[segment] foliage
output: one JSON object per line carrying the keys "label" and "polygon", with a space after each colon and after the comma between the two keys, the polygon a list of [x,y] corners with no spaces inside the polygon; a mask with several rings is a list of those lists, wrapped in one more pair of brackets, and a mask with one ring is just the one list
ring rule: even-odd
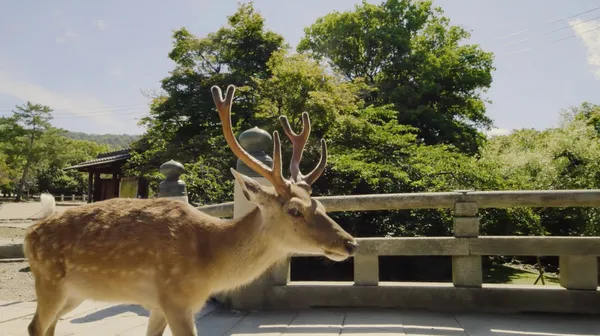
{"label": "foliage", "polygon": [[17,106],[12,116],[8,117],[5,125],[8,129],[7,135],[11,136],[10,146],[7,146],[7,153],[19,156],[24,163],[23,167],[16,191],[16,199],[20,201],[25,187],[28,182],[29,173],[32,166],[34,166],[41,160],[44,153],[44,147],[40,145],[40,139],[45,132],[51,128],[50,122],[52,109],[48,106],[40,104],[34,104],[28,101],[23,106]]}
{"label": "foliage", "polygon": [[[169,55],[176,65],[170,76],[162,80],[163,94],[154,98],[151,108],[151,116],[141,121],[148,131],[137,141],[133,144],[134,153],[126,168],[129,174],[148,177],[152,181],[151,188],[157,188],[157,169],[163,162],[174,158],[184,163],[209,162],[219,173],[220,180],[230,180],[228,167],[235,165],[235,159],[225,144],[219,120],[210,91],[211,86],[218,85],[224,89],[226,85],[233,84],[237,87],[234,111],[232,113],[234,132],[256,126],[264,126],[263,120],[259,119],[254,113],[258,105],[258,79],[269,77],[267,63],[273,54],[286,47],[281,36],[273,32],[265,30],[263,17],[256,12],[251,4],[242,4],[234,14],[228,17],[228,25],[202,38],[196,37],[183,27],[173,33],[173,48]],[[216,199],[202,194],[202,190],[195,191],[192,186],[191,192],[203,200],[213,199],[224,202],[229,192],[220,188]]]}
{"label": "foliage", "polygon": [[71,139],[76,140],[80,140],[93,142],[102,145],[107,145],[110,150],[117,150],[127,148],[136,140],[140,137],[138,135],[120,134],[91,134],[80,132],[76,132],[64,130],[64,136]]}
{"label": "foliage", "polygon": [[27,190],[32,193],[44,191],[60,194],[82,193],[87,187],[87,179],[83,174],[75,171],[62,171],[64,167],[91,159],[101,152],[108,150],[107,146],[85,141],[69,139],[64,136],[64,132],[51,126],[50,122],[52,110],[47,106],[29,102],[17,107],[11,116],[0,118],[0,167],[0,192],[5,193],[17,193],[17,201],[22,197],[18,193],[20,184],[23,190]]}
{"label": "foliage", "polygon": [[[597,113],[599,106],[584,102],[578,107],[571,107],[568,111],[564,111],[560,127],[540,131],[528,129],[514,131],[511,135],[494,137],[484,148],[479,164],[499,181],[504,181],[496,185],[494,189],[528,189],[551,190],[580,189],[598,189],[600,185],[600,136],[597,126]],[[543,208],[531,212],[528,220],[534,228],[536,220],[547,234],[565,235],[596,234],[600,233],[600,214],[596,208],[575,208],[571,209]]]}
{"label": "foliage", "polygon": [[54,132],[47,132],[43,139],[46,150],[46,158],[35,167],[36,176],[35,183],[38,191],[50,191],[56,194],[81,194],[87,191],[87,174],[71,170],[64,171],[63,168],[95,158],[98,154],[109,151],[108,145],[101,145],[94,142],[81,140],[74,140],[66,137],[63,132],[54,129]]}
{"label": "foliage", "polygon": [[304,30],[306,35],[298,45],[297,50],[308,53],[317,59],[326,59],[332,68],[351,81],[364,80],[372,89],[364,99],[366,103],[377,106],[393,104],[398,123],[416,127],[418,136],[427,144],[451,144],[465,153],[475,153],[485,138],[478,128],[488,128],[492,122],[485,114],[484,99],[480,96],[491,85],[492,54],[481,50],[478,46],[461,43],[470,37],[469,32],[458,26],[452,26],[440,8],[433,8],[430,1],[387,0],[378,5],[363,2],[352,11],[329,13]]}

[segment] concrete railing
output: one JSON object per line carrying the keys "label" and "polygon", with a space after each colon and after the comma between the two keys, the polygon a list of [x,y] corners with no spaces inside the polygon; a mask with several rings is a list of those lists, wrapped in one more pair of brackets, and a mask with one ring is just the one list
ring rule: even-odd
{"label": "concrete railing", "polygon": [[[410,209],[430,209],[453,208],[453,237],[381,238],[359,238],[360,245],[357,255],[353,258],[354,270],[354,282],[290,282],[290,260],[271,269],[254,285],[236,292],[228,302],[235,309],[277,309],[319,306],[421,308],[440,310],[514,312],[528,311],[545,312],[600,313],[600,293],[598,289],[598,272],[597,259],[600,254],[600,237],[479,236],[479,208],[534,207],[600,207],[600,190],[564,190],[559,191],[500,191],[427,193],[318,197],[329,212]],[[559,256],[560,272],[560,286],[532,286],[493,284],[482,284],[482,256],[525,256]],[[453,281],[449,283],[420,283],[380,282],[379,277],[379,256],[451,256]],[[222,217],[231,217],[234,205],[229,203],[198,207],[201,211]],[[251,299],[246,298],[245,291],[252,291]]]}

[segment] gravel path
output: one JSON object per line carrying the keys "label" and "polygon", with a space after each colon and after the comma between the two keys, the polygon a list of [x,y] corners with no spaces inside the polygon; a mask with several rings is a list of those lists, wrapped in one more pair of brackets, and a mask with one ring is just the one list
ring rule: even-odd
{"label": "gravel path", "polygon": [[0,300],[5,301],[26,301],[35,300],[35,293],[33,276],[31,274],[28,270],[29,264],[25,261],[8,262],[0,260]]}
{"label": "gravel path", "polygon": [[[0,259],[0,300],[7,301],[27,301],[35,299],[34,281],[32,276],[28,269],[28,261],[12,261]],[[0,245],[5,244],[13,244],[22,243],[25,230],[21,228],[0,227]]]}

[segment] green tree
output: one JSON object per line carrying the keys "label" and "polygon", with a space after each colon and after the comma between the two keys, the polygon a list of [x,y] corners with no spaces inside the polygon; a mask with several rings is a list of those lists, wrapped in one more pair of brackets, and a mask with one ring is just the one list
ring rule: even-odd
{"label": "green tree", "polygon": [[[565,111],[558,127],[541,131],[530,129],[517,130],[506,136],[495,137],[488,142],[482,151],[478,164],[482,170],[502,183],[488,184],[486,188],[499,190],[503,189],[524,190],[530,189],[547,190],[582,189],[600,189],[600,140],[596,122],[598,107],[588,103],[584,103],[579,106],[570,108]],[[597,208],[542,208],[532,210],[533,216],[514,218],[511,222],[518,226],[505,228],[506,232],[525,233],[529,228],[529,232],[535,232],[537,215],[539,224],[547,234],[564,235],[577,235],[586,234],[597,235],[600,231],[600,213]],[[489,217],[490,220],[498,220],[500,216]]]}
{"label": "green tree", "polygon": [[0,190],[1,190],[3,186],[7,185],[10,181],[10,178],[9,167],[6,162],[6,156],[4,153],[0,152]]}
{"label": "green tree", "polygon": [[432,7],[431,1],[387,0],[379,5],[370,4],[364,1],[352,11],[330,13],[320,18],[312,25],[305,29],[305,36],[298,45],[297,50],[311,55],[317,59],[324,59],[348,80],[362,79],[372,88],[363,98],[367,104],[378,106],[392,104],[396,111],[396,119],[400,123],[418,128],[418,138],[429,144],[451,144],[467,153],[475,153],[486,138],[478,129],[491,127],[491,121],[485,114],[485,107],[482,95],[491,84],[492,54],[483,51],[476,45],[460,43],[470,36],[469,32],[457,26],[451,26],[448,18],[444,17],[441,9]]}
{"label": "green tree", "polygon": [[109,145],[101,145],[94,142],[81,140],[74,140],[65,136],[66,132],[61,130],[53,129],[44,134],[40,139],[40,144],[44,149],[44,155],[43,159],[39,161],[34,170],[34,180],[37,191],[46,191],[58,194],[81,194],[87,190],[87,173],[83,173],[73,170],[64,171],[63,168],[95,158],[98,154],[109,150]]}
{"label": "green tree", "polygon": [[35,104],[28,101],[26,104],[16,107],[11,116],[3,120],[3,124],[9,131],[4,133],[3,140],[10,144],[4,148],[13,156],[20,157],[23,163],[21,174],[16,191],[16,201],[21,200],[24,188],[28,180],[31,167],[35,165],[42,157],[44,153],[43,147],[39,145],[39,140],[47,130],[51,128],[50,120],[52,119],[52,109],[48,106],[40,104]]}
{"label": "green tree", "polygon": [[[246,18],[229,21],[230,25],[199,39],[182,28],[174,34],[174,47],[170,55],[177,65],[171,76],[163,81],[164,95],[154,99],[151,116],[144,120],[147,131],[136,144],[136,154],[129,164],[133,173],[141,166],[146,168],[142,173],[156,184],[159,180],[157,169],[161,163],[172,158],[182,161],[189,171],[184,176],[192,199],[201,203],[215,203],[231,199],[231,178],[227,169],[235,164],[235,159],[223,140],[220,123],[210,93],[210,86],[234,84],[238,87],[232,115],[235,133],[256,125],[270,132],[281,128],[278,117],[285,114],[297,131],[301,126],[301,113],[305,111],[311,115],[312,131],[301,166],[302,171],[312,170],[320,155],[318,140],[324,138],[328,140],[329,162],[326,171],[314,186],[314,194],[358,194],[461,189],[469,179],[473,180],[472,161],[451,146],[429,145],[420,140],[417,128],[400,123],[394,104],[370,104],[365,100],[375,89],[365,79],[355,78],[350,81],[343,75],[328,70],[323,63],[305,55],[289,54],[282,41],[272,44],[274,34],[254,30],[263,19],[252,11],[250,5],[241,5],[234,16]],[[443,211],[379,212],[337,215],[360,235],[412,234],[417,235],[448,233],[451,227],[451,217]],[[253,40],[267,46],[280,45],[269,53],[260,53],[263,66],[250,68],[247,64],[256,64],[254,56],[247,60],[249,52],[233,52],[229,49],[244,46],[246,36],[264,36]],[[240,36],[228,43],[219,44],[215,36]],[[285,136],[283,142],[284,157],[289,158],[291,148]],[[419,226],[418,222],[428,218],[433,220],[431,225]],[[220,55],[235,55],[241,59],[228,58]],[[452,172],[452,177],[437,172]],[[246,33],[232,34],[232,30]],[[259,50],[267,48],[254,46]]]}
{"label": "green tree", "polygon": [[[146,176],[155,188],[158,179],[157,168],[165,161],[174,158],[187,164],[205,165],[204,171],[215,169],[227,172],[229,167],[235,163],[235,159],[227,147],[221,132],[221,126],[210,91],[210,86],[217,85],[224,87],[230,84],[237,85],[235,107],[233,114],[235,133],[253,126],[262,126],[261,120],[256,119],[255,111],[258,103],[257,79],[270,77],[267,64],[273,53],[286,48],[281,36],[266,29],[264,19],[254,8],[252,4],[240,4],[236,12],[228,18],[228,25],[203,37],[197,37],[184,28],[176,30],[173,34],[173,48],[168,57],[177,64],[169,76],[162,80],[161,84],[164,94],[154,97],[151,109],[151,116],[142,120],[142,124],[147,127],[147,132],[133,144],[134,153],[126,168],[132,174]],[[222,188],[220,192],[198,193],[200,203],[224,201],[231,193],[227,190]],[[193,169],[201,169],[198,165]]]}

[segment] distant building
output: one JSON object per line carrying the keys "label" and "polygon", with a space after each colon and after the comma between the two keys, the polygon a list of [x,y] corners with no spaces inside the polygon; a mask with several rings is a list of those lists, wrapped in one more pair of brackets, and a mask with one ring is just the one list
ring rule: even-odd
{"label": "distant building", "polygon": [[129,148],[121,150],[99,154],[96,159],[91,160],[72,166],[64,168],[64,170],[75,170],[88,173],[88,203],[119,197],[134,198],[148,198],[149,192],[149,188],[148,181],[142,178],[125,177],[122,171],[123,166],[131,156]]}

